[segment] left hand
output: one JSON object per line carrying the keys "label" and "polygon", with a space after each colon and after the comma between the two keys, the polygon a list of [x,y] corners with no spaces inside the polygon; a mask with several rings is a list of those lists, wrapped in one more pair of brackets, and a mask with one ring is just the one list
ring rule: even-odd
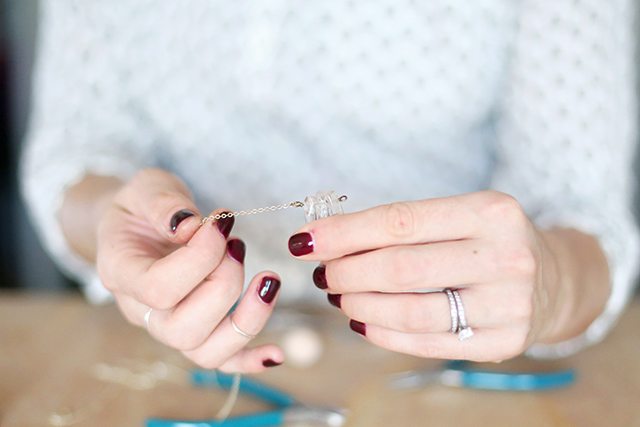
{"label": "left hand", "polygon": [[[514,198],[500,192],[485,191],[451,197],[385,205],[355,213],[330,217],[306,225],[288,241],[291,252],[302,259],[322,261],[314,273],[314,281],[351,320],[351,327],[372,343],[391,350],[424,357],[481,361],[498,361],[519,355],[534,342],[546,339],[545,334],[551,329],[558,296],[559,279],[553,256],[540,231],[535,228]],[[469,324],[476,334],[465,342],[449,331],[451,327],[450,308],[446,294],[417,292],[422,289],[459,289]]]}

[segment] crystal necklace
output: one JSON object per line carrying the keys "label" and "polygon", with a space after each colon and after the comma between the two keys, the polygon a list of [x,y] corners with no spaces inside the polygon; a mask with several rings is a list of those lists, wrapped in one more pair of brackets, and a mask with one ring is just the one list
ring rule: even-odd
{"label": "crystal necklace", "polygon": [[307,222],[309,222],[334,215],[344,213],[341,204],[349,198],[345,195],[339,196],[335,191],[321,191],[312,196],[307,196],[303,202],[299,201],[294,201],[277,205],[236,211],[219,213],[202,218],[201,224],[226,218],[251,215],[277,211],[290,208],[304,208],[305,218]]}

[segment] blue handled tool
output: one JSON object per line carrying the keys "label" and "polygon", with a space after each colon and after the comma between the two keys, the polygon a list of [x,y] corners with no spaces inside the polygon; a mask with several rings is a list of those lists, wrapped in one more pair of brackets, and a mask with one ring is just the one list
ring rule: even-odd
{"label": "blue handled tool", "polygon": [[[251,378],[241,377],[239,390],[241,394],[256,398],[275,407],[274,410],[219,420],[215,419],[191,421],[162,419],[148,419],[145,427],[274,427],[281,426],[287,423],[312,423],[316,425],[325,425],[331,427],[340,427],[346,422],[346,415],[341,411],[330,408],[313,407],[304,405],[288,394]],[[209,387],[230,390],[235,376],[222,373],[218,371],[193,370],[190,377],[192,385],[199,387]]]}
{"label": "blue handled tool", "polygon": [[453,361],[445,364],[443,368],[429,371],[414,371],[396,375],[391,379],[390,386],[395,389],[418,388],[431,384],[437,384],[474,389],[506,391],[538,391],[562,388],[573,384],[577,378],[573,369],[553,372],[535,373],[513,373],[479,370],[471,368],[469,362]]}

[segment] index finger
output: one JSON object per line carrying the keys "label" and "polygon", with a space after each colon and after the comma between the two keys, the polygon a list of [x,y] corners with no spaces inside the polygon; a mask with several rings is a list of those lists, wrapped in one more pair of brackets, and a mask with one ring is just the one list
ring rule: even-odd
{"label": "index finger", "polygon": [[161,258],[156,258],[154,253],[149,253],[147,246],[154,244],[136,236],[128,237],[132,240],[123,251],[120,246],[104,245],[105,255],[101,258],[109,260],[108,265],[102,267],[109,271],[113,282],[119,284],[120,290],[152,308],[162,310],[172,308],[205,279],[221,262],[226,252],[226,234],[233,224],[233,217],[223,220],[208,222],[201,226],[187,243]]}
{"label": "index finger", "polygon": [[355,253],[397,245],[427,243],[473,238],[477,231],[478,217],[473,208],[474,193],[464,195],[410,202],[398,202],[348,214],[332,216],[307,224],[289,239],[289,250],[293,255],[308,260],[331,260]]}

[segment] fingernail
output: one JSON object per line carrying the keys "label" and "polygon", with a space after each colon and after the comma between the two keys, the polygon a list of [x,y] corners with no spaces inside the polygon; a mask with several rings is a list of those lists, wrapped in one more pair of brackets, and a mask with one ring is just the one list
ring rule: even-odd
{"label": "fingernail", "polygon": [[275,362],[275,361],[271,359],[267,359],[263,361],[262,364],[265,367],[274,367],[282,365],[282,362]]}
{"label": "fingernail", "polygon": [[352,319],[351,321],[350,319],[350,328],[355,332],[364,336],[366,336],[366,324]]}
{"label": "fingernail", "polygon": [[314,248],[314,244],[312,236],[310,233],[304,232],[306,233],[301,233],[291,236],[288,243],[290,252],[295,256],[302,256],[313,252]]}
{"label": "fingernail", "polygon": [[195,215],[196,214],[192,211],[187,209],[183,209],[175,213],[172,217],[170,221],[170,228],[173,233],[174,233],[178,230],[177,229],[181,222],[182,222],[186,219]]}
{"label": "fingernail", "polygon": [[338,308],[341,308],[341,294],[329,294],[328,293],[327,298],[330,304]]}
{"label": "fingernail", "polygon": [[320,265],[314,269],[312,277],[313,277],[313,281],[316,287],[320,289],[327,289],[328,287],[327,281],[326,278],[326,268],[324,265]]}
{"label": "fingernail", "polygon": [[271,277],[264,277],[258,289],[258,293],[261,300],[267,304],[271,303],[277,294],[279,290],[281,284],[279,280],[275,278]]}
{"label": "fingernail", "polygon": [[[228,238],[234,225],[235,219],[233,216],[226,216],[228,217],[221,218],[219,219],[215,222],[219,230],[226,240]],[[228,214],[230,213],[228,212],[223,212]]]}
{"label": "fingernail", "polygon": [[242,240],[238,239],[232,239],[227,242],[227,250],[229,255],[235,260],[241,264],[243,264],[245,258],[246,250],[246,245]]}

